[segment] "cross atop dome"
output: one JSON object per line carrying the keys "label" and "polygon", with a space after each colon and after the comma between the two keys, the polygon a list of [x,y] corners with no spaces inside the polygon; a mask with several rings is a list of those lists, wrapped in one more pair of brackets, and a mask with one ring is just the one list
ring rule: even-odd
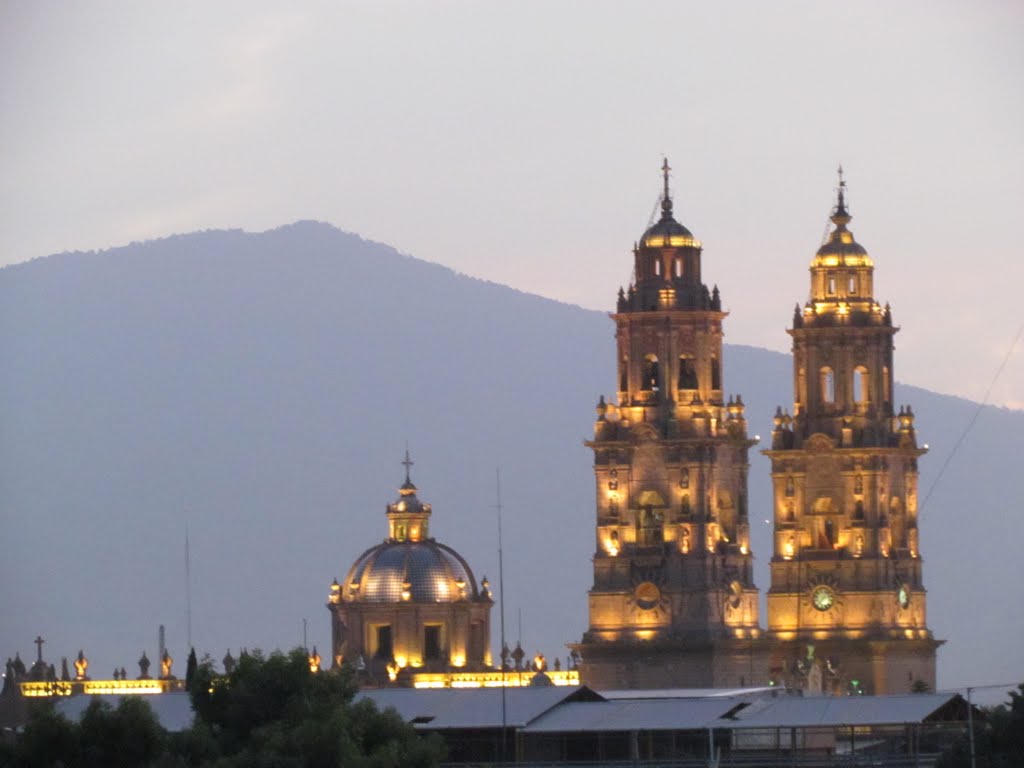
{"label": "cross atop dome", "polygon": [[661,206],[662,208],[663,218],[671,218],[673,214],[672,209],[673,209],[672,200],[670,195],[669,182],[669,177],[671,168],[667,161],[667,157],[663,157],[662,171],[663,177],[663,194]]}

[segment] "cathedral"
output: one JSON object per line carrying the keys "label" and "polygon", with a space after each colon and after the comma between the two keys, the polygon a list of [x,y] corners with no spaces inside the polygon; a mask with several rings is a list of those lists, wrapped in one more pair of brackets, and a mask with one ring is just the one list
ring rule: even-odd
{"label": "cathedral", "polygon": [[598,402],[594,438],[586,444],[593,450],[596,491],[596,541],[589,604],[590,625],[581,642],[572,646],[581,658],[581,680],[597,689],[736,686],[763,680],[768,672],[760,649],[759,594],[753,581],[749,529],[747,484],[749,440],[742,398],[724,395],[723,324],[726,317],[717,286],[709,289],[701,274],[702,243],[674,217],[666,161],[660,219],[644,233],[634,248],[634,282],[625,291],[620,288],[614,320],[616,325],[617,403]]}
{"label": "cathedral", "polygon": [[366,682],[373,684],[393,682],[414,672],[480,671],[491,666],[490,613],[493,603],[486,578],[478,585],[469,564],[454,550],[430,537],[431,505],[420,500],[408,472],[412,464],[407,452],[405,458],[406,475],[397,500],[386,507],[388,537],[383,542],[365,551],[350,568],[342,584],[333,581],[327,604],[331,614],[333,665],[351,662]]}
{"label": "cathedral", "polygon": [[[772,513],[756,516],[774,519],[765,629],[760,618],[761,594],[754,581],[748,493],[749,452],[758,441],[749,437],[743,397],[725,389],[724,312],[719,287],[704,280],[701,242],[675,217],[667,160],[662,167],[661,215],[633,247],[633,281],[618,293],[615,313],[617,387],[614,398],[599,398],[592,440],[595,495],[593,583],[587,596],[590,622],[580,641],[571,644],[573,664],[554,684],[584,684],[594,689],[727,688],[770,684],[828,694],[883,694],[935,688],[936,641],[928,628],[917,522],[917,459],[926,452],[916,444],[913,409],[893,404],[893,313],[875,299],[873,260],[852,235],[841,169],[829,235],[810,263],[810,298],[792,317],[793,406],[776,410],[768,455],[773,483]],[[510,671],[521,670],[521,649],[513,670],[503,647],[500,670],[491,668],[490,614],[493,601],[486,579],[478,586],[466,560],[428,535],[431,507],[418,499],[406,455],[406,476],[397,501],[387,506],[388,539],[358,557],[343,582],[331,585],[333,664],[353,663],[368,684],[507,685]]]}
{"label": "cathedral", "polygon": [[893,337],[897,331],[889,306],[882,307],[874,297],[874,266],[869,254],[852,236],[841,169],[837,201],[831,216],[833,229],[810,263],[810,298],[803,307],[796,306],[792,322],[794,391],[792,412],[776,410],[770,449],[765,451],[772,464],[774,536],[768,604],[768,634],[772,644],[772,669],[777,675],[805,677],[810,690],[840,692],[851,687],[877,693],[902,693],[915,686],[934,690],[937,642],[928,629],[917,521],[918,458],[926,452],[916,442],[913,411],[909,406],[893,408]]}
{"label": "cathedral", "polygon": [[615,313],[618,384],[615,404],[599,399],[593,441],[596,506],[593,584],[589,593],[589,628],[573,649],[580,657],[580,680],[595,688],[714,687],[774,683],[825,693],[902,693],[914,687],[934,689],[936,641],[927,627],[917,524],[917,446],[911,407],[893,408],[893,316],[874,299],[873,261],[852,236],[841,169],[830,234],[811,262],[810,300],[793,315],[794,406],[776,411],[770,449],[774,495],[774,538],[765,633],[759,622],[759,592],[752,579],[747,485],[749,440],[742,397],[725,395],[722,347],[724,317],[718,286],[709,289],[701,274],[702,244],[674,216],[667,162],[663,164],[662,215],[634,247],[634,280],[627,290],[620,289]]}

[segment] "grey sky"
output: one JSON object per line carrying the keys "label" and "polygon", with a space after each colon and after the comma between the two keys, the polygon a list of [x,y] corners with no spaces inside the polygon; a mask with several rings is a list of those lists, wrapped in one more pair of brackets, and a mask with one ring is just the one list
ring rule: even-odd
{"label": "grey sky", "polygon": [[[1019,292],[1024,276],[1019,237],[1024,190],[1024,5],[1016,2],[930,2],[528,3],[5,2],[0,7],[0,263],[11,263],[67,249],[93,249],[204,228],[267,229],[296,219],[317,218],[467,273],[591,308],[610,308],[618,286],[629,281],[630,249],[655,206],[662,152],[670,157],[678,217],[705,243],[705,279],[719,284],[731,315],[726,327],[729,341],[786,350],[792,305],[807,298],[807,265],[823,234],[839,161],[847,168],[854,233],[876,260],[876,298],[891,302],[899,326],[897,379],[980,400],[1024,318]],[[1024,341],[993,391],[992,402],[1024,406]]]}

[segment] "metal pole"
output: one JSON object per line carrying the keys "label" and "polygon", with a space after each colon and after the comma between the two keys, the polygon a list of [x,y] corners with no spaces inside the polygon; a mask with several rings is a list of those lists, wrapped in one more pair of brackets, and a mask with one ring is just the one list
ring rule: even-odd
{"label": "metal pole", "polygon": [[502,537],[502,510],[500,476],[500,466],[496,470],[497,515],[498,537],[499,579],[500,644],[499,658],[501,673],[501,701],[502,717],[501,746],[500,755],[502,764],[507,761],[507,701],[505,661],[503,655],[506,646],[504,596]]}
{"label": "metal pole", "polygon": [[968,721],[970,753],[970,762],[971,768],[976,768],[975,741],[973,726],[973,718],[971,698],[972,687],[967,687]]}

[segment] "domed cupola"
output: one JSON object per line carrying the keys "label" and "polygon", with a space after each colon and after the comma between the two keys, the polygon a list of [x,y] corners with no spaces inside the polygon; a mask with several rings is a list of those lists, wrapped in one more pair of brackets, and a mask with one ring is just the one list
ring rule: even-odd
{"label": "domed cupola", "polygon": [[470,566],[455,550],[428,536],[432,506],[420,500],[409,473],[412,462],[405,452],[405,482],[399,487],[399,498],[387,506],[388,538],[359,555],[342,583],[332,583],[328,606],[333,615],[332,630],[335,664],[359,659],[380,677],[394,680],[398,670],[410,667],[438,671],[452,667],[483,667],[490,663],[489,612],[493,602],[486,579],[478,586]]}
{"label": "domed cupola", "polygon": [[718,309],[717,302],[701,281],[701,261],[702,245],[687,228],[674,218],[673,203],[669,187],[669,166],[666,159],[662,164],[663,188],[661,200],[661,218],[645,231],[634,249],[634,281],[627,292],[620,292],[617,312],[687,309]]}
{"label": "domed cupola", "polygon": [[878,324],[887,322],[883,308],[873,299],[873,262],[865,248],[856,241],[848,226],[852,218],[846,204],[846,185],[841,165],[838,170],[837,198],[830,219],[834,227],[816,253],[810,265],[811,279],[811,295],[801,315],[797,315],[796,322],[801,325],[831,325],[836,323],[859,324]]}

